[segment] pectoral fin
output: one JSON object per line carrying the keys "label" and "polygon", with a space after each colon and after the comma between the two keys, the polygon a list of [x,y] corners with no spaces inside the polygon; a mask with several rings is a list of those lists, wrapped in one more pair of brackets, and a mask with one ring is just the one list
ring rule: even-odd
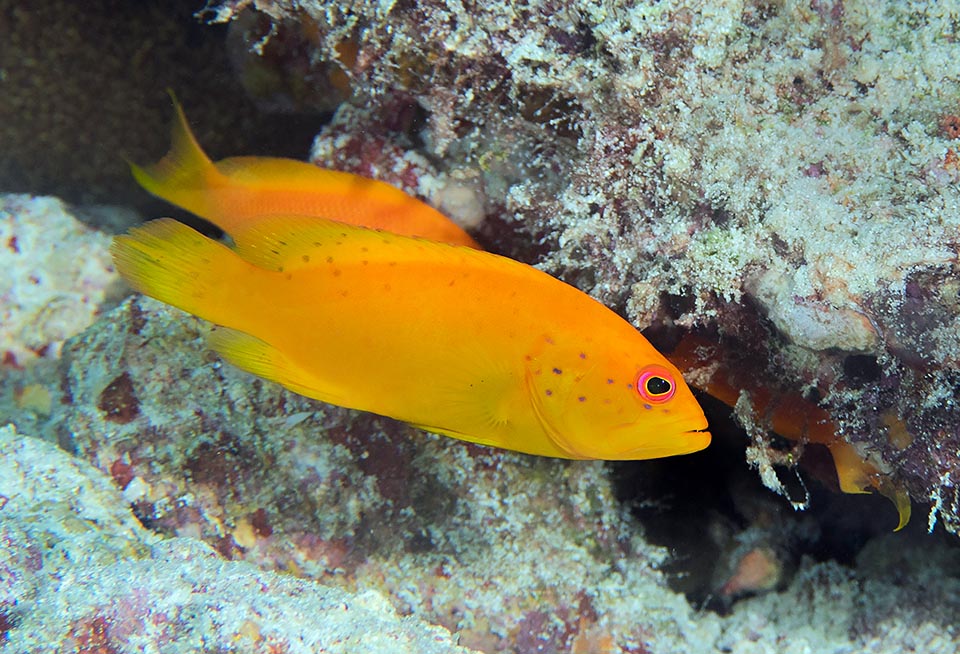
{"label": "pectoral fin", "polygon": [[208,337],[208,345],[230,363],[243,370],[268,380],[273,381],[296,393],[325,402],[349,407],[350,403],[344,399],[338,390],[304,371],[279,350],[262,340],[240,331],[220,327]]}

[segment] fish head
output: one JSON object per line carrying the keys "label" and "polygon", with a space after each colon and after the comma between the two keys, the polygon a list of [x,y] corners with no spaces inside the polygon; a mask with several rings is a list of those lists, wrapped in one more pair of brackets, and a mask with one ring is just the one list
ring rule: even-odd
{"label": "fish head", "polygon": [[653,350],[654,357],[612,359],[600,362],[567,376],[565,385],[556,378],[536,382],[550,387],[533,389],[537,412],[545,430],[557,446],[573,459],[636,460],[692,453],[708,447],[711,438],[703,411],[678,369]]}

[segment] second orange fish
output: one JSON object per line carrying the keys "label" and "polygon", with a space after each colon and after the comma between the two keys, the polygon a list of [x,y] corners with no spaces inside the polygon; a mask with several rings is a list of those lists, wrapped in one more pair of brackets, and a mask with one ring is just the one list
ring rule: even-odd
{"label": "second orange fish", "polygon": [[478,244],[461,228],[435,209],[387,183],[343,172],[325,169],[306,162],[284,158],[244,156],[212,162],[202,150],[190,129],[182,109],[174,98],[176,118],[172,128],[172,145],[167,155],[157,163],[147,166],[131,165],[134,178],[149,192],[212,222],[239,243],[245,240],[250,229],[260,216],[281,214],[321,218],[459,245],[479,248]]}

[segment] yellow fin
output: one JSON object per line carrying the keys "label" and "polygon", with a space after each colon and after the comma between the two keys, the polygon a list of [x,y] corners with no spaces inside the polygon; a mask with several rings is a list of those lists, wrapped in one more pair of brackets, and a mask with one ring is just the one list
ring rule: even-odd
{"label": "yellow fin", "polygon": [[279,350],[262,340],[240,331],[226,328],[217,328],[207,339],[208,345],[230,363],[243,370],[265,379],[275,382],[296,393],[315,399],[333,404],[345,405],[344,398],[334,389],[325,386],[315,377],[305,372]]}
{"label": "yellow fin", "polygon": [[894,531],[898,531],[907,525],[911,517],[912,507],[910,497],[906,490],[885,478],[879,485],[878,492],[880,493],[892,502],[898,511],[898,524]]}
{"label": "yellow fin", "polygon": [[283,270],[288,271],[316,266],[319,262],[315,258],[321,250],[325,256],[331,256],[334,249],[349,241],[351,251],[357,253],[393,240],[396,236],[388,233],[350,225],[332,220],[296,215],[277,215],[261,218],[247,233],[242,241],[236,244],[235,250],[242,258],[259,267],[271,270]]}
{"label": "yellow fin", "polygon": [[[448,380],[448,386],[439,386],[434,395],[438,410],[431,418],[438,419],[442,413],[445,422],[453,424],[468,424],[483,427],[474,433],[467,433],[424,423],[412,424],[419,429],[491,447],[509,447],[515,436],[517,427],[513,418],[524,410],[528,403],[526,386],[517,383],[511,374],[509,363],[501,359],[486,356],[471,343],[461,344],[461,352],[450,352],[450,367],[444,371],[444,378]],[[464,362],[470,362],[468,368],[461,367]]]}
{"label": "yellow fin", "polygon": [[460,440],[474,443],[488,447],[503,448],[503,445],[498,438],[473,435],[423,424],[408,423],[413,427],[427,432]]}
{"label": "yellow fin", "polygon": [[291,215],[274,215],[260,218],[236,245],[234,249],[243,259],[258,267],[274,271],[283,270],[288,272],[319,265],[318,257],[329,258],[343,262],[358,262],[368,259],[403,263],[423,260],[427,256],[435,261],[442,261],[447,257],[456,257],[458,264],[471,267],[484,266],[496,266],[499,270],[512,269],[523,275],[547,275],[525,264],[466,246],[453,245],[309,216]]}
{"label": "yellow fin", "polygon": [[853,494],[868,493],[874,489],[891,501],[898,512],[898,524],[894,531],[902,529],[910,520],[912,508],[909,494],[902,488],[898,486],[872,464],[864,460],[853,446],[843,441],[836,441],[828,446],[836,467],[840,488],[843,493]]}
{"label": "yellow fin", "polygon": [[873,485],[871,479],[876,470],[872,465],[865,461],[853,446],[843,441],[832,442],[828,447],[834,462],[841,491],[848,494],[855,494],[870,493],[869,488]]}
{"label": "yellow fin", "polygon": [[116,268],[125,280],[136,290],[168,304],[215,322],[222,320],[218,310],[221,304],[223,280],[235,279],[248,265],[225,246],[170,218],[162,218],[133,229],[127,234],[115,237],[110,248]]}
{"label": "yellow fin", "polygon": [[145,166],[129,163],[133,176],[142,187],[152,194],[192,211],[196,209],[184,194],[188,191],[193,193],[225,179],[201,148],[190,128],[183,110],[172,91],[168,91],[171,98],[176,116],[171,129],[171,148],[165,156],[154,164]]}

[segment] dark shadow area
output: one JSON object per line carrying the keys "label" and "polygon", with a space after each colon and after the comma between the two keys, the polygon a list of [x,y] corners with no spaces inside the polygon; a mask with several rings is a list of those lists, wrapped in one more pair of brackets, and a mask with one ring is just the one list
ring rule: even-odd
{"label": "dark shadow area", "polygon": [[0,1],[0,69],[4,74],[0,108],[0,191],[55,195],[77,205],[104,204],[130,206],[149,217],[157,214],[150,198],[131,178],[125,159],[148,164],[163,155],[168,147],[172,111],[166,88],[175,91],[202,146],[215,159],[230,155],[265,154],[306,158],[312,138],[329,116],[321,114],[272,116],[261,114],[247,95],[225,44],[229,26],[203,24],[194,14],[205,6],[198,0],[142,0],[138,2],[107,0],[79,3],[66,0]]}
{"label": "dark shadow area", "polygon": [[[770,586],[779,589],[788,584],[801,556],[853,565],[867,543],[892,532],[897,523],[897,512],[889,500],[877,494],[845,495],[828,487],[830,474],[836,476],[827,450],[816,446],[807,446],[799,468],[776,468],[777,476],[797,503],[809,496],[809,509],[796,512],[788,500],[763,487],[758,472],[746,463],[747,434],[733,420],[730,408],[707,396],[700,396],[714,440],[708,449],[694,454],[657,460],[611,463],[617,496],[641,522],[645,539],[668,549],[672,555],[663,568],[673,589],[686,595],[692,605],[725,614],[737,599],[769,588],[736,587],[737,567],[751,552],[769,553],[778,577]],[[916,506],[917,514],[901,537],[916,533],[926,537],[922,508]]]}

